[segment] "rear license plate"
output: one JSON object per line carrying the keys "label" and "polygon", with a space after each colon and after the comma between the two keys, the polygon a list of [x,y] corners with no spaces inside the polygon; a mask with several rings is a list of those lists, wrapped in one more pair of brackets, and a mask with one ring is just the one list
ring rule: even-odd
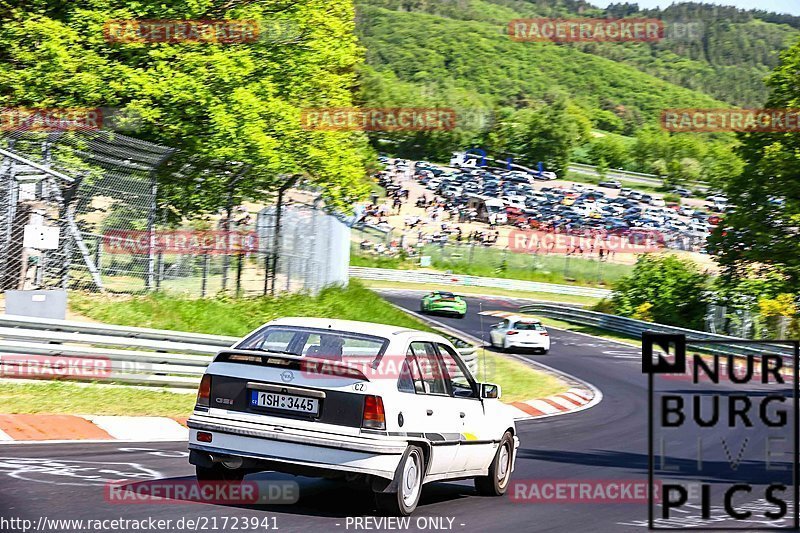
{"label": "rear license plate", "polygon": [[286,411],[306,414],[315,416],[319,414],[319,399],[279,393],[251,390],[250,393],[250,406],[253,407],[273,409]]}

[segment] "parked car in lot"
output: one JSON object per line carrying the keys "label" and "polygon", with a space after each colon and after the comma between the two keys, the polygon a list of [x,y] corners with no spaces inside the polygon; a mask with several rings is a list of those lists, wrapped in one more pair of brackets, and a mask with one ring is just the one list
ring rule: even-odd
{"label": "parked car in lot", "polygon": [[533,318],[520,316],[511,316],[506,318],[501,322],[492,326],[490,332],[490,339],[491,345],[502,350],[519,349],[531,349],[543,354],[548,353],[551,344],[549,334],[540,321]]}
{"label": "parked car in lot", "polygon": [[621,189],[621,183],[618,181],[614,180],[610,180],[608,181],[603,181],[599,183],[598,182],[598,187],[608,188],[615,189]]}
{"label": "parked car in lot", "polygon": [[467,303],[462,297],[446,291],[434,291],[422,297],[420,304],[420,311],[424,313],[429,313],[452,314],[459,318],[463,318],[467,311]]}
{"label": "parked car in lot", "polygon": [[689,189],[678,187],[670,191],[672,194],[676,194],[682,197],[687,198],[692,197],[692,193]]}
{"label": "parked car in lot", "polygon": [[284,318],[269,322],[229,349],[221,350],[206,370],[200,384],[195,409],[188,422],[190,457],[199,481],[241,481],[246,474],[267,470],[314,477],[335,477],[370,487],[379,508],[391,514],[408,515],[415,510],[423,484],[441,480],[473,478],[479,494],[499,496],[506,492],[519,443],[513,419],[499,402],[501,389],[495,384],[477,382],[447,339],[432,333],[371,323],[315,318]]}

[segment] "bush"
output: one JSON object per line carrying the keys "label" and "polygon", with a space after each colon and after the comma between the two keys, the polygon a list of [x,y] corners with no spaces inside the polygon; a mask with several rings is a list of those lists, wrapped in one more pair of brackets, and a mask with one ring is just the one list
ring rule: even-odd
{"label": "bush", "polygon": [[663,196],[663,200],[668,203],[675,203],[680,204],[682,199],[678,194],[677,194],[670,193]]}
{"label": "bush", "polygon": [[702,330],[707,304],[707,290],[711,277],[700,270],[697,264],[691,261],[681,259],[673,255],[657,255],[651,254],[640,256],[631,275],[622,279],[615,285],[611,300],[616,314],[653,321],[657,323]]}
{"label": "bush", "polygon": [[604,313],[609,314],[614,314],[615,310],[614,306],[612,301],[604,298],[598,302],[590,308],[592,311]]}

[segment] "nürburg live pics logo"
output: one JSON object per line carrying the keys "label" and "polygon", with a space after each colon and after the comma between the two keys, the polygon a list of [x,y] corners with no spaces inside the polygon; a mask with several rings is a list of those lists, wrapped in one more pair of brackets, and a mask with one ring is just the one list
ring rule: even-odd
{"label": "n\u00fcrburg live pics logo", "polygon": [[[798,529],[798,353],[800,349],[798,341],[749,341],[710,335],[700,340],[688,339],[683,335],[644,332],[642,336],[643,371],[648,379],[648,471],[649,494],[647,526],[652,529],[753,530]],[[652,497],[654,487],[660,488],[661,498]]]}

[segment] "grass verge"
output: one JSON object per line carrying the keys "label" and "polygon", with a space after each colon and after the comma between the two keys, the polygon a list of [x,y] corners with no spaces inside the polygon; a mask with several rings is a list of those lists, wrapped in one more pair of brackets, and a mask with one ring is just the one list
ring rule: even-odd
{"label": "grass verge", "polygon": [[167,416],[184,417],[190,415],[196,398],[193,394],[176,393],[155,389],[148,389],[137,387],[111,386],[96,384],[82,384],[50,381],[39,383],[20,383],[0,382],[0,413],[11,414],[78,414],[144,416]]}
{"label": "grass verge", "polygon": [[476,379],[480,382],[487,382],[500,384],[502,391],[502,402],[507,403],[545,397],[564,392],[570,388],[567,384],[554,376],[533,369],[529,366],[517,360],[494,353],[482,348],[479,353],[479,365]]}
{"label": "grass verge", "polygon": [[323,290],[316,297],[305,294],[294,294],[276,297],[243,298],[237,299],[226,297],[199,299],[157,293],[145,296],[114,296],[74,293],[70,295],[70,310],[92,319],[105,323],[223,335],[242,336],[263,324],[278,317],[301,316],[345,319],[387,324],[429,331],[433,331],[430,327],[394,307],[356,280],[352,280],[347,288],[333,287]]}
{"label": "grass verge", "polygon": [[[590,306],[598,303],[600,299],[579,296],[537,292],[509,290],[489,287],[459,286],[452,286],[451,290],[460,295],[482,295],[524,298],[562,303],[580,304]],[[413,290],[443,290],[441,286],[435,284],[395,282],[376,280],[360,280],[361,283],[368,287]]]}
{"label": "grass verge", "polygon": [[[70,297],[71,311],[105,323],[226,335],[241,336],[274,318],[288,316],[308,316],[338,318],[388,324],[428,331],[436,331],[426,324],[392,306],[356,279],[349,286],[328,288],[316,296],[295,294],[272,298],[267,297],[234,299],[227,297],[200,299],[160,294],[141,296],[116,296],[73,293]],[[130,387],[114,387],[57,382],[29,383],[22,384],[1,382],[0,387],[0,413],[96,414],[100,415],[163,416],[186,416],[192,412],[194,395]],[[556,378],[538,371],[518,361],[486,351],[478,379],[497,383],[503,388],[503,400],[507,402],[545,396],[566,390],[566,385]]]}
{"label": "grass verge", "polygon": [[597,337],[632,345],[637,347],[641,347],[641,339],[637,337],[612,332],[602,329],[593,327],[574,324],[559,320],[544,317],[536,315],[539,320],[546,326],[550,326],[561,329],[578,333],[582,333]]}

